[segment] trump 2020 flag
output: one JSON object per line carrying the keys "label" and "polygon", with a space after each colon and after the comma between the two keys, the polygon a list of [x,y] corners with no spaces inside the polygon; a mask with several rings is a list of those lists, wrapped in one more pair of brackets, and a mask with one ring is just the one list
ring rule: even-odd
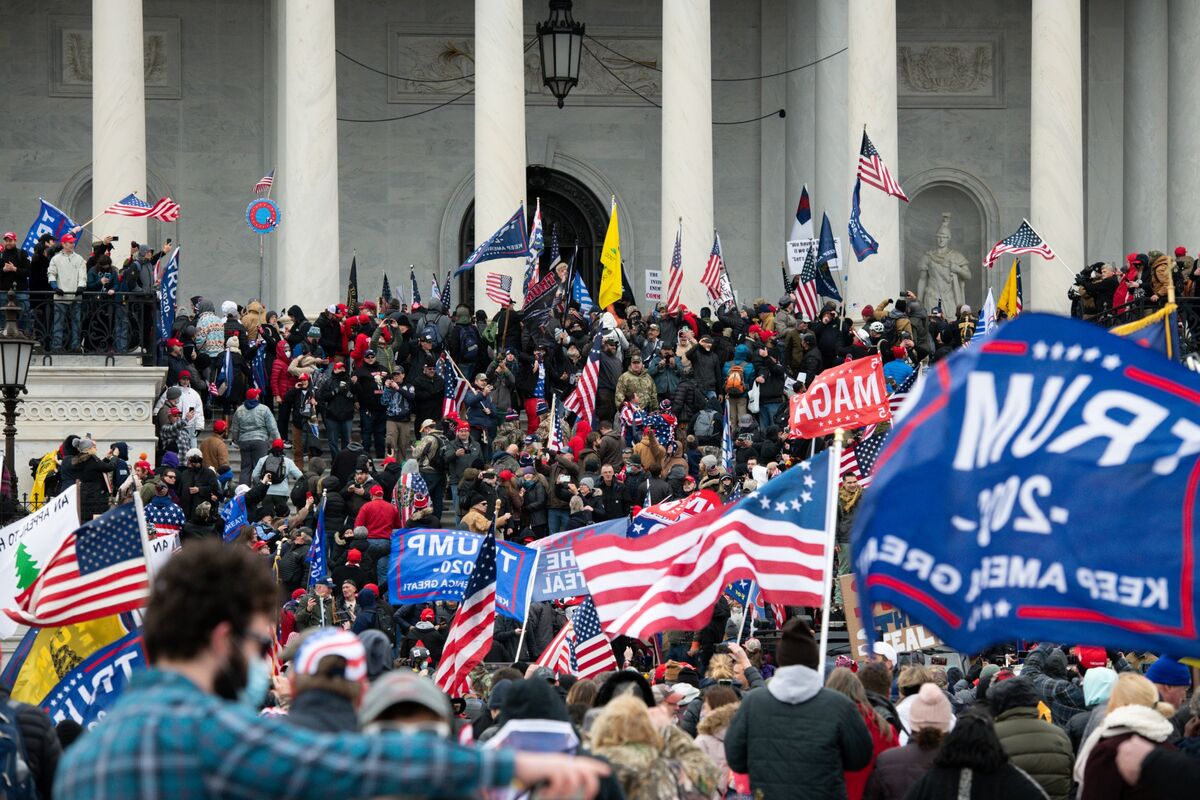
{"label": "trump 2020 flag", "polygon": [[223,539],[225,543],[231,543],[237,536],[242,526],[249,525],[248,511],[244,493],[232,498],[220,512],[223,522]]}
{"label": "trump 2020 flag", "polygon": [[40,206],[38,214],[26,235],[22,248],[32,256],[38,239],[43,235],[48,233],[57,241],[75,226],[67,214],[43,199],[39,198]]}
{"label": "trump 2020 flag", "polygon": [[490,237],[481,243],[454,272],[456,276],[472,269],[480,262],[496,259],[524,257],[529,248],[525,223],[524,204]]}
{"label": "trump 2020 flag", "polygon": [[[1023,639],[1084,642],[1184,656],[1200,654],[1197,626],[1197,486],[1200,482],[1200,377],[1159,354],[1086,323],[1057,316],[1023,313],[979,344],[936,364],[909,396],[879,459],[873,481],[856,513],[852,544],[863,609],[883,600],[900,607],[960,652],[978,652],[993,643]],[[918,474],[939,476],[937,490],[911,503],[911,479]],[[905,525],[897,526],[894,511],[902,505],[908,510]]]}
{"label": "trump 2020 flag", "polygon": [[160,342],[165,342],[171,335],[176,313],[178,286],[179,259],[181,246],[174,246],[162,271],[162,275],[158,291],[159,312],[157,318],[157,331]]}

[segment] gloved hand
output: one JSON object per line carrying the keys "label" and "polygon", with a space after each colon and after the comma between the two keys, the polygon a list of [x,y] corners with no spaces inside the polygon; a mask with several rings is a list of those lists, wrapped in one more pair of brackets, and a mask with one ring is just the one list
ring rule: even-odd
{"label": "gloved hand", "polygon": [[56,296],[64,296],[65,292],[60,288],[59,287],[55,287],[54,292]]}
{"label": "gloved hand", "polygon": [[82,296],[84,292],[84,287],[82,286],[78,286],[74,293],[77,296]]}

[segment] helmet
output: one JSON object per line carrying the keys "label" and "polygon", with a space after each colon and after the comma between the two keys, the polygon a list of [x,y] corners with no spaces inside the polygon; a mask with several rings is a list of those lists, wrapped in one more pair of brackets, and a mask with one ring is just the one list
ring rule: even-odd
{"label": "helmet", "polygon": [[868,328],[869,332],[874,333],[881,334],[884,332],[885,328],[884,324],[880,321],[875,321],[870,324]]}

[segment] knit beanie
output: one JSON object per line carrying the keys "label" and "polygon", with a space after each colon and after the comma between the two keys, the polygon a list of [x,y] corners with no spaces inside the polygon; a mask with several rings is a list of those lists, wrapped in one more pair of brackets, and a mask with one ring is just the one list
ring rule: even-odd
{"label": "knit beanie", "polygon": [[952,711],[949,701],[945,695],[935,684],[928,683],[923,685],[911,704],[909,712],[910,726],[913,733],[924,728],[936,728],[945,732],[949,731]]}
{"label": "knit beanie", "polygon": [[980,680],[986,679],[990,679],[996,675],[1000,670],[999,665],[993,664],[988,664],[981,669],[980,676]]}
{"label": "knit beanie", "polygon": [[785,623],[776,651],[776,662],[781,667],[796,665],[801,665],[816,669],[820,662],[819,648],[811,630],[801,617],[793,617]]}
{"label": "knit beanie", "polygon": [[1191,680],[1190,669],[1176,660],[1165,655],[1158,658],[1145,673],[1145,677],[1152,683],[1168,686],[1191,686]]}

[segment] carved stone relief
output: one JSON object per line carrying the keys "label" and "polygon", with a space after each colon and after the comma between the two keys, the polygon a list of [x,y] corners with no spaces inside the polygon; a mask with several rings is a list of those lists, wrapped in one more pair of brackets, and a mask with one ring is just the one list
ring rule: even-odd
{"label": "carved stone relief", "polygon": [[[50,27],[51,31],[50,92],[51,96],[89,96],[91,91],[93,60],[93,39],[91,17],[52,17]],[[144,42],[143,51],[145,90],[147,98],[178,99],[181,95],[180,52],[180,22],[178,18],[145,18],[144,23]]]}
{"label": "carved stone relief", "polygon": [[149,421],[151,417],[151,403],[147,401],[106,400],[63,400],[59,401],[39,400],[29,400],[22,404],[22,416],[31,421],[42,421],[47,422],[60,421],[78,423],[93,421],[133,423]]}
{"label": "carved stone relief", "polygon": [[898,104],[902,107],[969,107],[992,108],[1005,107],[1003,72],[1003,35],[1001,31],[975,31],[953,30],[939,32],[935,37],[924,31],[899,30],[898,34],[897,61]]}
{"label": "carved stone relief", "polygon": [[[389,26],[389,72],[394,76],[434,82],[427,83],[389,78],[388,102],[428,104],[449,100],[470,90],[475,66],[472,30],[467,26],[453,29],[394,24]],[[606,50],[595,42],[584,39],[585,52],[581,54],[579,85],[571,90],[569,102],[577,105],[630,106],[647,105],[636,93],[658,100],[661,95],[661,73],[657,71],[661,48],[659,32],[624,29],[617,32],[589,31],[589,35],[610,46],[621,55]],[[532,28],[527,31],[526,41],[534,42],[524,55],[526,103],[549,106],[557,101],[542,83],[538,49]],[[462,102],[470,102],[469,94]]]}

